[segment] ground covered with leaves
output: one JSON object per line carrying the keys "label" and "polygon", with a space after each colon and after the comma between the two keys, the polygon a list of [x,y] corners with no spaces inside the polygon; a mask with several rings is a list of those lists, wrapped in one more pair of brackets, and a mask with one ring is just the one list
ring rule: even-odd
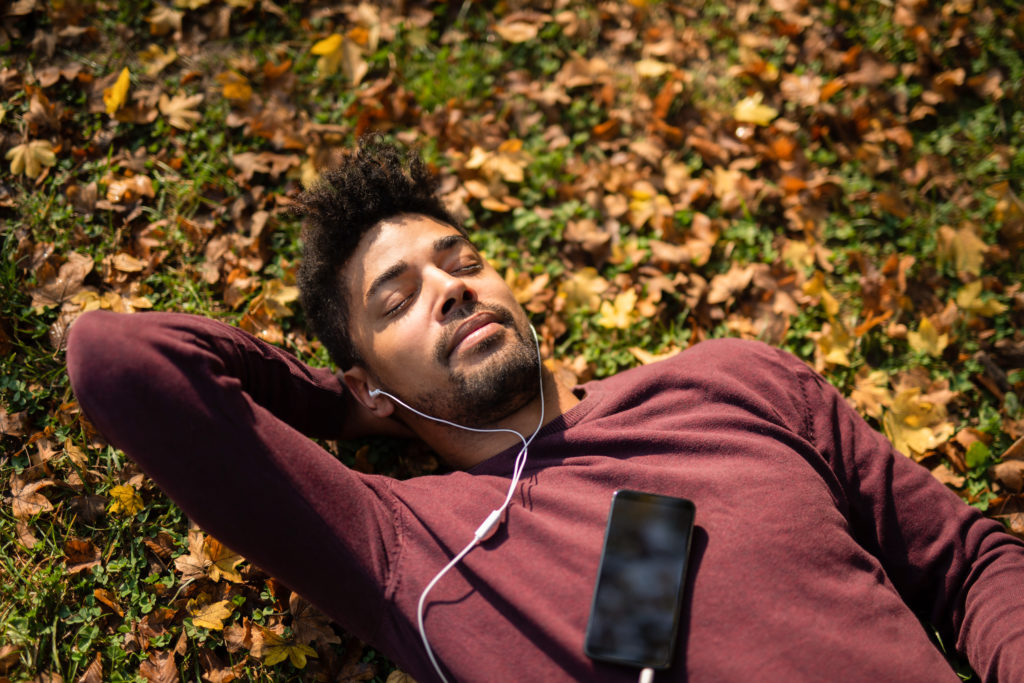
{"label": "ground covered with leaves", "polygon": [[[1024,203],[1024,12],[1016,2],[897,0],[893,2],[766,0],[495,3],[400,2],[393,5],[257,0],[15,1],[0,9],[0,150],[6,161],[0,188],[0,681],[402,680],[387,660],[332,625],[300,598],[197,529],[118,451],[107,445],[79,412],[62,367],[67,326],[84,310],[180,310],[226,319],[315,363],[328,363],[323,349],[305,333],[294,286],[299,227],[289,209],[293,197],[358,136],[376,130],[419,148],[442,177],[442,193],[531,313],[551,368],[572,384],[652,361],[714,336],[755,337],[790,350],[824,373],[872,424],[964,498],[1024,538],[1024,290]],[[431,466],[404,445],[326,444],[359,469],[408,477]]]}

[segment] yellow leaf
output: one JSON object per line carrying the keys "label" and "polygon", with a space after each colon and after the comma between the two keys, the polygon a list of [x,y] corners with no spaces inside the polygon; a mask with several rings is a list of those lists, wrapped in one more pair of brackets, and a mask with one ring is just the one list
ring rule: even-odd
{"label": "yellow leaf", "polygon": [[594,267],[584,267],[575,272],[571,277],[559,284],[558,291],[558,297],[564,300],[566,313],[570,314],[582,308],[592,311],[598,309],[601,303],[600,295],[608,288],[609,284]]}
{"label": "yellow leaf", "polygon": [[887,410],[883,417],[883,429],[898,451],[917,460],[923,459],[927,452],[936,448],[946,441],[953,435],[955,428],[946,418],[946,411],[944,405],[925,399],[917,387],[900,389],[895,395],[891,409]]}
{"label": "yellow leaf", "polygon": [[631,326],[636,317],[635,306],[638,298],[636,292],[630,288],[617,295],[614,302],[602,301],[600,309],[600,315],[597,321],[598,325],[610,329],[614,328],[625,329]]}
{"label": "yellow leaf", "polygon": [[112,500],[109,510],[113,513],[119,513],[128,516],[135,515],[143,509],[144,503],[142,499],[138,494],[134,487],[126,485],[118,485],[111,488],[108,494]]}
{"label": "yellow leaf", "polygon": [[826,313],[829,317],[833,317],[837,315],[839,311],[839,303],[829,292],[825,283],[824,273],[820,271],[816,271],[811,279],[804,283],[802,289],[804,294],[819,297],[822,305]]}
{"label": "yellow leaf", "polygon": [[150,44],[147,48],[139,53],[139,58],[145,67],[145,72],[147,76],[152,77],[156,76],[165,68],[175,61],[178,55],[175,49],[172,47],[165,51],[158,44]]}
{"label": "yellow leaf", "polygon": [[513,292],[517,302],[520,304],[527,304],[547,288],[550,278],[548,274],[544,273],[535,278],[531,277],[529,273],[523,272],[517,273],[511,268],[507,268],[505,275],[505,280]]}
{"label": "yellow leaf", "polygon": [[912,331],[907,333],[907,339],[910,346],[914,350],[927,353],[938,358],[949,344],[949,337],[948,333],[939,334],[937,330],[929,318],[925,316],[920,323],[917,331]]}
{"label": "yellow leaf", "polygon": [[5,158],[11,161],[10,166],[11,173],[15,175],[23,173],[29,178],[34,179],[40,175],[44,166],[51,167],[56,164],[56,158],[51,143],[45,140],[34,140],[14,147],[7,152]]}
{"label": "yellow leaf", "polygon": [[233,604],[228,600],[224,600],[203,605],[195,599],[190,599],[185,607],[193,619],[193,625],[211,630],[224,630],[224,620],[231,616],[234,610]]}
{"label": "yellow leaf", "polygon": [[369,67],[363,56],[363,52],[359,45],[339,34],[335,33],[313,45],[310,52],[320,56],[316,66],[321,78],[329,76],[335,73],[340,69],[353,85],[358,85],[368,72]]}
{"label": "yellow leaf", "polygon": [[212,1],[210,0],[174,0],[174,5],[177,7],[193,10],[198,9],[207,5]]}
{"label": "yellow leaf", "polygon": [[190,130],[193,123],[201,118],[200,113],[192,109],[202,101],[204,96],[200,94],[189,96],[179,94],[169,99],[166,94],[161,94],[158,105],[161,113],[168,118],[168,122],[171,126],[183,130]]}
{"label": "yellow leaf", "polygon": [[667,348],[661,354],[653,354],[639,347],[633,347],[629,348],[630,353],[641,362],[642,365],[647,365],[661,361],[672,357],[680,353],[681,349],[673,345]]}
{"label": "yellow leaf", "polygon": [[654,59],[641,59],[635,65],[637,73],[641,78],[658,78],[675,69],[674,65]]}
{"label": "yellow leaf", "polygon": [[316,651],[309,646],[286,640],[279,635],[267,629],[260,627],[264,642],[263,651],[263,662],[265,666],[273,666],[287,658],[298,669],[304,668],[306,664],[306,657],[318,657]]}
{"label": "yellow leaf", "polygon": [[324,56],[334,54],[340,50],[344,39],[342,35],[335,33],[327,38],[319,41],[313,45],[310,51],[313,55]]}
{"label": "yellow leaf", "polygon": [[966,273],[976,276],[980,275],[984,261],[984,257],[990,247],[974,232],[970,225],[966,225],[957,230],[949,226],[940,226],[938,233],[938,240],[939,244],[938,255],[939,264],[952,263],[958,273]]}
{"label": "yellow leaf", "polygon": [[983,284],[981,280],[976,280],[962,287],[956,298],[956,303],[959,308],[975,314],[988,317],[998,315],[1004,312],[1008,309],[1007,305],[993,298],[981,299]]}
{"label": "yellow leaf", "polygon": [[103,100],[108,114],[113,115],[116,111],[122,107],[126,99],[129,88],[131,75],[129,70],[126,66],[121,72],[114,84],[103,91]]}
{"label": "yellow leaf", "polygon": [[739,101],[734,108],[733,117],[736,121],[741,122],[752,123],[756,125],[765,126],[769,125],[774,118],[778,115],[778,111],[770,106],[762,104],[763,94],[760,92]]}
{"label": "yellow leaf", "polygon": [[207,536],[203,544],[204,553],[211,563],[206,568],[207,575],[216,582],[222,578],[233,583],[242,583],[242,576],[236,567],[245,560],[242,556],[228,548],[211,536]]}
{"label": "yellow leaf", "polygon": [[217,75],[216,79],[222,86],[222,93],[225,98],[241,103],[247,102],[252,96],[252,88],[245,76],[234,71],[226,71]]}
{"label": "yellow leaf", "polygon": [[814,334],[817,347],[817,365],[819,370],[823,369],[826,364],[849,366],[850,362],[849,353],[854,349],[855,341],[842,324],[837,321],[824,323],[821,331]]}

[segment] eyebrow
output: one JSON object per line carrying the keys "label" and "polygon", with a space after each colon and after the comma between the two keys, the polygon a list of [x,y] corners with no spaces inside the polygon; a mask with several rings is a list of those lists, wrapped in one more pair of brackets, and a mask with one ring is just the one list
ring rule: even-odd
{"label": "eyebrow", "polygon": [[[403,274],[410,267],[406,261],[402,260],[389,267],[374,279],[367,290],[366,301],[373,299],[380,289]],[[434,241],[432,246],[435,253],[442,253],[462,244],[467,245],[475,251],[475,247],[466,237],[460,234],[444,236]]]}

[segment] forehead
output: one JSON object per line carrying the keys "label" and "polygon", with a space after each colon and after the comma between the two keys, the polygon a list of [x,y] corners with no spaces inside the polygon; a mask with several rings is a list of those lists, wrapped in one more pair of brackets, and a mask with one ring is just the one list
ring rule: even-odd
{"label": "forehead", "polygon": [[365,233],[352,254],[347,269],[346,288],[350,303],[364,304],[367,291],[373,281],[386,271],[401,263],[410,264],[434,254],[437,242],[447,237],[463,235],[457,229],[427,216],[408,214],[386,219],[378,223]]}

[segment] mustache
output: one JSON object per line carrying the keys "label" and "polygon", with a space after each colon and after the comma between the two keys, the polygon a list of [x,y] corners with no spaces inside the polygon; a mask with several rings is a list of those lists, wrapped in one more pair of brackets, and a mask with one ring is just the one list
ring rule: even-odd
{"label": "mustache", "polygon": [[510,310],[500,305],[488,304],[472,301],[461,307],[452,314],[452,318],[445,328],[435,347],[434,351],[436,360],[444,366],[448,363],[447,351],[460,323],[467,318],[481,311],[487,311],[493,313],[499,318],[498,322],[508,328],[515,330],[515,319]]}

